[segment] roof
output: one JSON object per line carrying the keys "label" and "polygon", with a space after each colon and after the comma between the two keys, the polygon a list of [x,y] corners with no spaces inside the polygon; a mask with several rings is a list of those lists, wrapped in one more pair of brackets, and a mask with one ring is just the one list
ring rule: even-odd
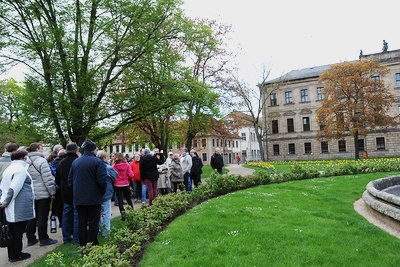
{"label": "roof", "polygon": [[293,70],[285,74],[278,78],[265,82],[265,84],[272,84],[272,83],[289,81],[300,80],[310,78],[316,78],[320,76],[324,71],[328,69],[331,65],[323,65],[321,66],[316,66],[314,67],[295,70]]}

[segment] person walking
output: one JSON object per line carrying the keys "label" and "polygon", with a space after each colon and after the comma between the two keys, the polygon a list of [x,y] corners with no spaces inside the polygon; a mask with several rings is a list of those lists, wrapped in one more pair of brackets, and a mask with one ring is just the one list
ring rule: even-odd
{"label": "person walking", "polygon": [[216,170],[219,174],[222,174],[222,170],[224,165],[223,158],[221,155],[220,149],[216,147],[215,152],[211,157],[210,164],[212,169]]}
{"label": "person walking", "polygon": [[236,159],[238,166],[240,163],[241,159],[239,155],[237,155]]}
{"label": "person walking", "polygon": [[[78,227],[78,213],[76,208],[73,203],[73,192],[72,187],[68,187],[68,177],[72,164],[78,157],[77,153],[79,149],[76,143],[69,143],[66,147],[66,154],[65,159],[61,160],[56,170],[56,180],[58,180],[60,184],[61,198],[63,202],[63,212],[61,226],[62,224],[62,233],[64,245],[72,240],[74,244],[79,244]],[[73,239],[70,239],[72,235]]]}
{"label": "person walking", "polygon": [[[180,185],[184,181],[183,176],[182,168],[180,163],[180,159],[178,154],[174,154],[172,157],[172,160],[170,166],[170,170],[171,174],[170,177],[172,185],[172,191],[177,194],[177,190]],[[182,188],[179,189],[182,191]]]}
{"label": "person walking", "polygon": [[7,167],[11,164],[11,153],[17,150],[18,147],[17,144],[13,143],[7,143],[4,147],[5,151],[0,158],[0,183],[2,179],[2,174]]}
{"label": "person walking", "polygon": [[113,167],[108,164],[108,154],[104,151],[98,151],[97,153],[97,157],[102,160],[106,168],[107,178],[107,186],[106,191],[103,197],[103,201],[101,211],[101,218],[100,222],[101,228],[101,233],[104,238],[108,232],[109,234],[111,229],[110,225],[111,219],[111,199],[113,195],[114,191],[114,182],[118,174],[114,169]]}
{"label": "person walking", "polygon": [[180,158],[183,175],[184,181],[184,183],[186,191],[190,191],[190,183],[189,179],[190,173],[192,166],[192,159],[188,152],[188,150],[189,149],[185,148],[184,149],[182,152],[181,158]]}
{"label": "person walking", "polygon": [[134,174],[130,166],[126,161],[126,159],[122,153],[115,153],[115,163],[113,167],[118,174],[114,182],[114,189],[116,193],[118,201],[120,213],[121,213],[121,220],[125,219],[124,215],[125,211],[123,197],[124,195],[128,205],[133,209],[133,206],[130,194],[130,184],[133,178]]}
{"label": "person walking", "polygon": [[36,229],[37,227],[40,244],[40,246],[44,246],[56,244],[57,240],[49,238],[48,233],[48,222],[51,200],[54,199],[56,191],[55,179],[52,175],[49,165],[43,154],[43,145],[40,143],[32,143],[28,149],[28,155],[29,157],[27,161],[29,165],[28,170],[29,173],[32,178],[35,198],[35,208],[36,218],[28,221],[27,226],[26,233],[28,240],[28,246],[32,246],[38,242],[36,235]]}
{"label": "person walking", "polygon": [[144,182],[147,188],[149,196],[149,205],[152,205],[154,199],[157,195],[157,181],[159,177],[158,168],[157,170],[157,165],[160,165],[164,163],[164,159],[160,153],[151,154],[149,149],[145,148],[144,151],[144,155],[140,162],[140,172],[141,178]]}
{"label": "person walking", "polygon": [[68,186],[73,188],[73,203],[76,207],[78,212],[79,238],[80,246],[85,246],[89,243],[93,243],[93,245],[98,245],[99,224],[101,211],[101,205],[103,202],[103,197],[106,191],[107,183],[106,181],[107,177],[106,168],[101,160],[96,157],[97,148],[95,143],[89,139],[87,139],[82,146],[84,151],[83,155],[75,160],[72,165],[68,178]]}
{"label": "person walking", "polygon": [[203,163],[201,159],[195,150],[191,150],[190,155],[191,153],[192,159],[192,167],[190,173],[190,177],[193,182],[195,187],[197,187],[201,182],[201,178]]}
{"label": "person walking", "polygon": [[27,259],[32,256],[28,253],[22,252],[23,243],[22,242],[22,237],[26,228],[27,222],[35,217],[33,185],[32,179],[27,171],[28,164],[26,163],[28,152],[24,150],[19,150],[11,152],[10,158],[12,161],[8,167],[3,171],[3,178],[0,184],[0,208],[5,210],[5,215],[13,237],[13,241],[7,248],[9,262],[15,262]]}

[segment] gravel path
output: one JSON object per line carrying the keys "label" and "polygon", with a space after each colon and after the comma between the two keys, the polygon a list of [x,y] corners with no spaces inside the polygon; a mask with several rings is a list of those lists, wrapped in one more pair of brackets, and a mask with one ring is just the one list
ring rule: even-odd
{"label": "gravel path", "polygon": [[229,174],[244,176],[250,175],[254,173],[254,169],[246,168],[241,165],[235,164],[231,164],[224,166],[229,170]]}

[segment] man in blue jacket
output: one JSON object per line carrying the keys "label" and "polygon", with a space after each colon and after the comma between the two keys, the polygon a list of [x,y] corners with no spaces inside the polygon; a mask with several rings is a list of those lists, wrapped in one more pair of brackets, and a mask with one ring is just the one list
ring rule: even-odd
{"label": "man in blue jacket", "polygon": [[68,186],[73,187],[73,203],[76,207],[78,212],[79,230],[79,241],[81,246],[86,246],[86,244],[90,242],[94,245],[98,245],[99,220],[100,220],[101,205],[103,201],[103,195],[105,194],[107,185],[106,180],[107,179],[106,168],[102,161],[96,157],[97,148],[95,143],[89,139],[87,139],[82,146],[84,151],[83,155],[74,161],[71,168],[68,179]]}

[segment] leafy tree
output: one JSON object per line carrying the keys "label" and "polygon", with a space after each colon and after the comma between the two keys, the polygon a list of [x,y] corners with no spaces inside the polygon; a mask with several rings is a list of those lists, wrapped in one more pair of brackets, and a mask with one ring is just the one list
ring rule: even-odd
{"label": "leafy tree", "polygon": [[6,142],[15,142],[21,145],[26,145],[35,141],[43,140],[43,135],[41,135],[36,126],[31,119],[31,118],[24,113],[25,108],[23,104],[23,94],[25,89],[18,84],[15,80],[11,79],[0,81],[0,147],[2,148]]}
{"label": "leafy tree", "polygon": [[208,130],[210,126],[210,120],[214,117],[219,115],[219,108],[218,106],[220,102],[219,95],[216,90],[222,83],[229,59],[230,55],[225,47],[225,39],[231,28],[219,24],[214,21],[204,20],[199,20],[187,24],[187,29],[183,44],[185,48],[185,54],[187,58],[188,69],[187,78],[187,96],[190,98],[184,103],[183,110],[183,119],[187,122],[185,144],[186,148],[191,149],[192,142],[197,133]]}
{"label": "leafy tree", "polygon": [[355,158],[359,159],[359,150],[357,144],[358,139],[360,135],[365,135],[371,130],[376,128],[383,129],[395,124],[395,117],[389,115],[388,113],[394,101],[393,96],[381,78],[389,72],[387,68],[374,61],[359,61],[355,62],[346,62],[333,65],[320,76],[320,81],[325,83],[324,92],[325,97],[317,113],[317,121],[323,127],[319,134],[319,138],[336,139],[343,138],[348,135],[353,136],[354,140]]}
{"label": "leafy tree", "polygon": [[23,63],[31,70],[31,74],[27,79],[26,84],[29,94],[27,98],[33,101],[29,105],[32,113],[44,125],[51,125],[61,143],[65,144],[69,139],[81,144],[89,134],[94,134],[97,139],[116,132],[124,126],[139,120],[150,114],[167,107],[170,103],[164,102],[160,105],[151,100],[155,93],[146,88],[126,88],[125,80],[128,70],[140,70],[147,61],[142,61],[147,55],[159,53],[159,43],[166,40],[177,38],[181,35],[181,22],[185,20],[179,7],[180,0],[135,0],[131,1],[121,0],[50,1],[32,0],[4,0],[0,7],[0,47],[2,51],[1,57],[11,63]]}

